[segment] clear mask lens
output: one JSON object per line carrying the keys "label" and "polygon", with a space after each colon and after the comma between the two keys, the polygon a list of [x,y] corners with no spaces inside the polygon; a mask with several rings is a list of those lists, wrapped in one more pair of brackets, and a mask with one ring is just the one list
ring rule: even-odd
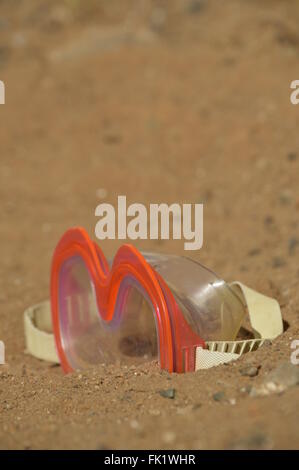
{"label": "clear mask lens", "polygon": [[62,265],[59,280],[59,310],[60,328],[63,348],[69,362],[73,369],[84,368],[101,363],[107,364],[112,363],[131,365],[153,360],[159,357],[158,339],[154,313],[152,305],[146,293],[129,276],[124,279],[119,290],[112,320],[108,322],[102,318],[98,309],[94,286],[88,270],[82,258],[76,256],[69,259]]}

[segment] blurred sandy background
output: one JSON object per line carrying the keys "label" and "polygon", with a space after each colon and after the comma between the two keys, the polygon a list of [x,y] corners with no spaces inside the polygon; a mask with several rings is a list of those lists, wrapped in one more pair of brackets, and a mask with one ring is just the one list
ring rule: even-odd
{"label": "blurred sandy background", "polygon": [[[284,393],[261,398],[250,395],[250,386],[258,389],[269,373],[281,363],[289,362],[291,340],[299,337],[298,315],[299,199],[299,108],[290,104],[290,82],[299,78],[299,5],[297,1],[253,0],[63,0],[0,0],[0,78],[6,84],[6,104],[0,107],[0,339],[5,342],[7,366],[0,368],[0,448],[296,448],[299,444],[298,387],[286,386]],[[26,307],[47,297],[52,251],[65,229],[81,224],[93,235],[96,222],[95,207],[102,201],[115,203],[118,194],[126,194],[129,202],[204,203],[204,245],[201,251],[189,253],[228,280],[238,279],[280,300],[287,329],[280,339],[234,364],[186,376],[167,375],[154,364],[145,369],[101,368],[96,371],[65,377],[60,370],[24,355],[22,313]],[[183,254],[183,241],[148,241],[136,242],[138,248]],[[110,257],[121,243],[117,241],[104,241],[101,246]],[[242,375],[244,364],[259,368],[256,378]],[[175,400],[165,399],[158,392],[170,388],[176,389]]]}

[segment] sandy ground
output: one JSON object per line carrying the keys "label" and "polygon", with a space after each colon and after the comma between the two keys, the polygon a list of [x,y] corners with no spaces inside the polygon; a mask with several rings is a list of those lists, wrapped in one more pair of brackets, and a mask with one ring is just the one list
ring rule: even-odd
{"label": "sandy ground", "polygon": [[[299,337],[298,309],[299,255],[299,143],[298,138],[299,108],[290,104],[290,82],[298,77],[299,41],[299,8],[296,1],[227,0],[191,1],[75,1],[1,0],[0,5],[0,79],[6,83],[6,104],[0,107],[0,193],[1,209],[0,232],[0,338],[6,345],[6,366],[0,366],[0,448],[81,448],[112,449],[116,448],[253,449],[299,448],[299,388],[288,383],[282,392],[259,397],[258,390],[277,366],[290,363],[291,341]],[[229,281],[237,279],[280,300],[285,324],[285,333],[272,343],[232,364],[187,375],[169,375],[153,363],[144,368],[106,367],[65,376],[60,369],[25,355],[22,315],[25,308],[48,297],[50,264],[53,250],[64,229],[81,224],[93,235],[96,221],[94,211],[104,193],[106,201],[116,204],[117,195],[126,194],[129,202],[204,202],[204,247],[190,254]],[[183,241],[148,241],[136,241],[137,248],[184,254]],[[120,241],[104,241],[101,246],[110,257],[120,245]],[[242,371],[246,365],[258,367],[256,377],[243,376]],[[164,398],[158,391],[175,389],[174,399]]]}

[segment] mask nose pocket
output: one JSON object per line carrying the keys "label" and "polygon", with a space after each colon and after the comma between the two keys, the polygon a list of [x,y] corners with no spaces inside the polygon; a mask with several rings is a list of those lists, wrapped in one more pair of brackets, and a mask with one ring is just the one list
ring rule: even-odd
{"label": "mask nose pocket", "polygon": [[159,355],[158,346],[159,343],[154,311],[145,291],[137,285],[136,281],[129,277],[124,280],[119,293],[116,306],[116,320],[118,316],[119,325],[117,329],[117,341],[116,346],[119,360],[126,363],[132,361],[132,364],[136,364],[157,359]]}

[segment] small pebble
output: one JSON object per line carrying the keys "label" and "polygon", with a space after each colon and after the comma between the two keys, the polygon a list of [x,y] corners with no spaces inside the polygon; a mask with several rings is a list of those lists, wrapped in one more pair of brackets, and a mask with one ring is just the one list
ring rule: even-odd
{"label": "small pebble", "polygon": [[268,226],[273,224],[274,222],[274,220],[272,216],[266,216],[264,219],[264,224]]}
{"label": "small pebble", "polygon": [[242,376],[254,377],[258,375],[259,369],[256,367],[252,366],[248,366],[243,368],[239,371]]}
{"label": "small pebble", "polygon": [[270,373],[266,376],[262,384],[258,387],[253,387],[250,393],[250,397],[266,396],[274,393],[279,394],[283,392],[287,389],[291,387],[299,385],[299,367],[294,365],[289,362],[284,362],[278,366]]}
{"label": "small pebble", "polygon": [[222,401],[226,398],[225,393],[226,392],[220,391],[214,394],[213,395],[213,399],[218,402]]}
{"label": "small pebble", "polygon": [[279,268],[285,266],[286,264],[285,260],[280,257],[274,257],[272,260],[272,267],[275,268]]}
{"label": "small pebble", "polygon": [[122,139],[122,137],[120,134],[114,133],[107,133],[103,135],[103,141],[105,144],[112,145],[121,143]]}
{"label": "small pebble", "polygon": [[203,0],[190,0],[188,7],[188,12],[191,14],[196,14],[201,12],[203,5]]}
{"label": "small pebble", "polygon": [[273,443],[271,439],[266,435],[258,431],[248,436],[237,440],[231,443],[228,449],[235,450],[267,450],[272,449]]}
{"label": "small pebble", "polygon": [[288,388],[299,384],[299,368],[289,362],[284,362],[278,366],[267,376],[266,380],[272,382],[285,388]]}
{"label": "small pebble", "polygon": [[252,386],[251,385],[247,385],[247,386],[241,388],[240,391],[242,393],[250,394],[251,390],[252,390]]}
{"label": "small pebble", "polygon": [[287,189],[286,189],[280,192],[279,199],[281,203],[285,205],[291,203],[293,199],[293,196],[291,191]]}
{"label": "small pebble", "polygon": [[297,154],[294,152],[289,152],[287,156],[287,159],[291,162],[295,161],[297,158]]}
{"label": "small pebble", "polygon": [[293,237],[289,239],[288,244],[288,250],[290,255],[294,254],[298,245],[299,245],[299,240],[297,238]]}
{"label": "small pebble", "polygon": [[248,271],[248,267],[245,265],[241,265],[240,267],[240,271],[243,272],[244,272]]}
{"label": "small pebble", "polygon": [[248,256],[252,256],[251,257],[259,255],[261,252],[262,251],[258,248],[255,248],[253,249],[248,252]]}
{"label": "small pebble", "polygon": [[171,388],[170,389],[162,390],[159,391],[159,393],[163,398],[174,399],[175,397],[175,393],[176,393],[175,389]]}

